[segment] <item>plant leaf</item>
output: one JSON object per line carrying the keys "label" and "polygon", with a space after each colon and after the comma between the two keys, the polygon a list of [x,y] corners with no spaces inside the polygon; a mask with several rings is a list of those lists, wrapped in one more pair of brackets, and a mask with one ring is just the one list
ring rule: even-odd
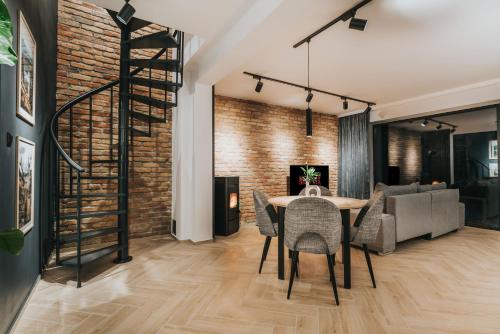
{"label": "plant leaf", "polygon": [[16,53],[13,49],[12,44],[13,39],[12,30],[12,22],[9,14],[8,9],[4,2],[4,0],[0,0],[0,64],[5,64],[10,66],[14,66],[17,61],[17,57]]}
{"label": "plant leaf", "polygon": [[24,236],[23,232],[17,229],[9,229],[11,230],[0,231],[0,249],[8,252],[13,255],[18,255],[22,249],[24,245]]}

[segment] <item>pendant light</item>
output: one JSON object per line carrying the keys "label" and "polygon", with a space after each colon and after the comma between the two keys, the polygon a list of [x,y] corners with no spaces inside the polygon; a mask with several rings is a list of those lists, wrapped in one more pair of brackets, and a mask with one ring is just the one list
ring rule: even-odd
{"label": "pendant light", "polygon": [[312,115],[312,110],[310,107],[310,103],[312,99],[312,96],[309,99],[309,95],[313,95],[311,94],[310,87],[310,41],[307,41],[307,47],[308,45],[307,52],[307,78],[308,84],[307,82],[308,92],[309,92],[308,96],[306,100],[308,104],[308,106],[306,110],[306,136],[308,137],[312,137],[312,120],[313,122]]}

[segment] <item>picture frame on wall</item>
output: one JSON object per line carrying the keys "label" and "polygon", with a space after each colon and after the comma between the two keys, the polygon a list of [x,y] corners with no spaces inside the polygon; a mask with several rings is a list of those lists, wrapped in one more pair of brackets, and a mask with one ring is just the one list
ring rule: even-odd
{"label": "picture frame on wall", "polygon": [[490,140],[489,143],[489,159],[492,160],[497,160],[498,158],[498,144],[497,140]]}
{"label": "picture frame on wall", "polygon": [[34,194],[35,172],[35,143],[34,143],[17,135],[16,140],[16,228],[21,230],[25,234],[33,228],[34,222]]}
{"label": "picture frame on wall", "polygon": [[17,78],[17,108],[16,115],[34,127],[35,124],[36,78],[36,42],[34,37],[23,14],[19,10],[18,25],[18,51]]}

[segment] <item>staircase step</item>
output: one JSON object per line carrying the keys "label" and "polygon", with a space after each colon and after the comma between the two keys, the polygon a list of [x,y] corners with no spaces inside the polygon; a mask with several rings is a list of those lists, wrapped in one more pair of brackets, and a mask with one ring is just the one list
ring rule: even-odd
{"label": "staircase step", "polygon": [[166,31],[159,32],[129,40],[125,42],[129,44],[131,49],[153,49],[174,48],[178,47],[177,41]]}
{"label": "staircase step", "polygon": [[129,77],[129,81],[130,80],[132,84],[147,87],[164,90],[166,89],[168,91],[174,93],[179,89],[182,88],[180,84],[168,81],[156,80],[149,80],[148,78],[144,78],[138,77],[132,76],[134,77]]}
{"label": "staircase step", "polygon": [[[94,194],[81,194],[80,197],[84,199],[87,198],[94,198],[113,197],[122,197],[126,195],[123,193],[96,193]],[[76,199],[78,195],[74,194],[72,195],[60,195],[59,198],[64,199]]]}
{"label": "staircase step", "polygon": [[[118,227],[114,227],[112,228],[108,228],[89,231],[82,232],[81,235],[81,239],[83,240],[92,238],[106,235],[120,232],[121,231]],[[78,238],[78,234],[76,233],[71,233],[69,234],[64,234],[60,236],[60,240],[62,244],[76,242]]]}
{"label": "staircase step", "polygon": [[165,70],[169,71],[174,72],[178,71],[179,67],[179,62],[176,60],[154,59],[127,59],[127,60],[131,66],[142,68],[148,68],[160,70]]}
{"label": "staircase step", "polygon": [[[81,259],[81,265],[84,265],[116,252],[124,247],[117,244],[110,246],[82,254]],[[78,262],[77,261],[77,255],[60,261],[60,265],[65,266],[72,267],[76,267]]]}
{"label": "staircase step", "polygon": [[148,132],[144,131],[134,128],[130,128],[131,131],[133,136],[136,137],[151,137],[151,134]]}
{"label": "staircase step", "polygon": [[169,108],[174,107],[177,105],[175,103],[156,99],[145,96],[134,94],[129,94],[130,98],[135,101],[145,104],[160,108]]}
{"label": "staircase step", "polygon": [[92,160],[91,163],[101,163],[105,164],[112,163],[118,163],[118,160],[111,160],[107,159],[109,160]]}
{"label": "staircase step", "polygon": [[[100,217],[117,215],[122,214],[127,212],[124,210],[112,210],[110,211],[101,211],[87,212],[83,212],[79,215],[82,219],[87,218]],[[76,219],[76,212],[75,214],[71,214],[65,215],[60,216],[60,220],[65,220]]]}
{"label": "staircase step", "polygon": [[[128,25],[129,26],[130,32],[136,31],[151,24],[152,23],[138,18],[133,17],[130,21]],[[108,9],[106,10],[118,26],[119,27],[123,25],[120,21],[118,21],[116,17],[117,13],[118,12]]]}
{"label": "staircase step", "polygon": [[164,119],[153,116],[149,116],[148,114],[145,114],[137,112],[130,112],[131,117],[145,122],[158,123],[165,123],[166,120]]}

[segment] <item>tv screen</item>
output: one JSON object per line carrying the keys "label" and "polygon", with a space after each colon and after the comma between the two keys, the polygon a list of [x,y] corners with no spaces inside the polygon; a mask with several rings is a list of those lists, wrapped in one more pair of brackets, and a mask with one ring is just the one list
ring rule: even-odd
{"label": "tv screen", "polygon": [[[305,188],[305,182],[303,178],[304,174],[301,167],[306,168],[306,165],[290,165],[290,191],[289,195],[293,196],[298,195],[303,188]],[[314,167],[316,171],[320,173],[320,175],[312,184],[320,185],[329,188],[329,166],[309,165],[309,167]]]}

